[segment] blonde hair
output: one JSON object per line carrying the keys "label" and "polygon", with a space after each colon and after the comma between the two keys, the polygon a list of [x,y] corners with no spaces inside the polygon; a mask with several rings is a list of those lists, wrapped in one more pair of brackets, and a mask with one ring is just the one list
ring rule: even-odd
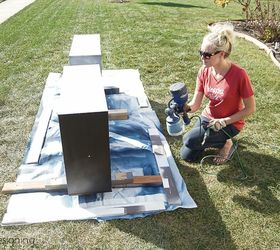
{"label": "blonde hair", "polygon": [[232,24],[230,23],[218,23],[213,25],[209,26],[210,33],[206,34],[203,40],[203,43],[208,43],[212,45],[216,51],[222,51],[226,52],[226,56],[227,56],[231,53],[233,45],[234,39],[234,28]]}

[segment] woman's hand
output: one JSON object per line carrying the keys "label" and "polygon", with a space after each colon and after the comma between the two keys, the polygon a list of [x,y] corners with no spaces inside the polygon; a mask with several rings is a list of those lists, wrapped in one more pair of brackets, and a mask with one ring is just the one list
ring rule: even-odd
{"label": "woman's hand", "polygon": [[191,108],[186,102],[183,107],[184,112],[188,113],[189,112],[191,111]]}
{"label": "woman's hand", "polygon": [[227,126],[227,125],[224,119],[214,119],[210,120],[208,125],[206,126],[208,127],[215,131],[216,132],[217,132],[223,128]]}
{"label": "woman's hand", "polygon": [[204,94],[202,92],[198,92],[196,90],[192,99],[189,103],[185,103],[185,104],[183,108],[185,112],[190,112],[192,113],[196,111],[200,108]]}

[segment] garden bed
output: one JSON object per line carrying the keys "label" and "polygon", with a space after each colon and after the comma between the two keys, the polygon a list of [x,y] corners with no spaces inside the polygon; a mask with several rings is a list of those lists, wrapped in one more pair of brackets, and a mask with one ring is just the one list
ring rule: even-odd
{"label": "garden bed", "polygon": [[250,26],[247,22],[240,20],[238,21],[232,21],[233,26],[234,24],[235,31],[239,32],[252,37],[258,40],[267,46],[272,52],[276,60],[280,63],[280,48],[279,41],[276,41],[278,40],[268,42],[262,39],[260,32],[259,32],[251,27]]}

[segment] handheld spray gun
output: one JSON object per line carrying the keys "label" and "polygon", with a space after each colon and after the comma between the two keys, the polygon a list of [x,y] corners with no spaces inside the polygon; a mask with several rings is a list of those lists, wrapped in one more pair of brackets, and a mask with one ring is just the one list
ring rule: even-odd
{"label": "handheld spray gun", "polygon": [[[178,136],[183,134],[184,130],[184,125],[190,124],[191,119],[195,117],[199,119],[201,125],[201,118],[196,115],[191,116],[193,117],[188,117],[187,111],[184,111],[184,106],[188,99],[188,92],[185,84],[181,82],[178,82],[171,85],[169,90],[173,98],[168,102],[168,106],[165,110],[165,114],[167,115],[166,120],[166,125],[168,134],[172,136]],[[209,123],[210,126],[203,125],[205,130],[201,145],[205,144],[206,140],[210,135],[210,131],[211,129],[217,132],[220,129],[226,126],[225,122],[222,119],[221,121],[217,121],[213,124]],[[199,133],[202,133],[201,129]]]}
{"label": "handheld spray gun", "polygon": [[177,82],[177,83],[172,84],[169,89],[172,96],[172,99],[168,102],[168,106],[165,110],[165,114],[167,115],[166,122],[167,132],[168,130],[169,135],[173,136],[177,136],[181,135],[184,131],[184,124],[187,125],[190,123],[190,119],[187,114],[183,109],[184,105],[188,100],[188,92],[185,84],[181,82]]}

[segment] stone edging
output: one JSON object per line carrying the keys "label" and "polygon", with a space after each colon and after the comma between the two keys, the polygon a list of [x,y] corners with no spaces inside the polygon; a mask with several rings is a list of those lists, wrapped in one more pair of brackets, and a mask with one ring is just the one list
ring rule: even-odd
{"label": "stone edging", "polygon": [[280,69],[280,63],[275,57],[273,53],[273,50],[271,49],[263,43],[256,39],[250,36],[239,32],[235,32],[235,35],[240,38],[244,38],[244,39],[253,43],[261,49],[265,50],[267,54],[268,54],[275,65]]}

